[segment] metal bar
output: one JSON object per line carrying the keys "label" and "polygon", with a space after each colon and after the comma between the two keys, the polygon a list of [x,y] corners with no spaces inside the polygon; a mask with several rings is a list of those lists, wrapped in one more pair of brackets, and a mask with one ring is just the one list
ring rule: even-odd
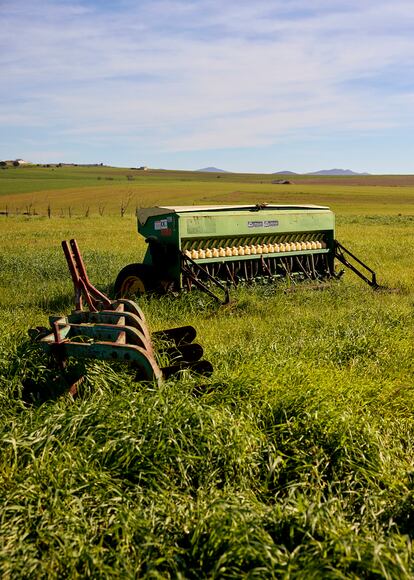
{"label": "metal bar", "polygon": [[129,312],[136,315],[145,325],[146,321],[145,316],[141,309],[136,303],[131,300],[127,299],[119,299],[111,303],[111,307],[116,309],[120,303],[124,306],[124,311]]}
{"label": "metal bar", "polygon": [[[380,288],[376,280],[376,273],[369,267],[346,248],[336,240],[334,240],[334,255],[340,262],[353,271],[353,272],[370,286],[375,289]],[[347,259],[346,255],[350,256],[353,259],[368,272],[371,274],[371,279],[366,276],[366,275]]]}
{"label": "metal bar", "polygon": [[226,305],[229,301],[228,293],[228,289],[225,289],[226,294],[224,302],[210,290],[206,285],[196,278],[192,271],[188,268],[182,265],[182,271],[187,277],[190,281],[190,284],[193,283],[200,289],[218,301]]}
{"label": "metal bar", "polygon": [[85,299],[88,305],[90,310],[93,312],[97,312],[98,310],[96,306],[92,296],[87,287],[85,281],[81,278],[79,278],[79,282],[78,285],[80,289],[83,293]]}
{"label": "metal bar", "polygon": [[[100,323],[93,324],[75,323],[55,323],[58,327],[60,340],[55,342],[61,342],[74,339],[76,337],[87,337],[96,341],[104,341],[119,342],[119,337],[123,332],[124,338],[124,343],[139,346],[152,352],[152,345],[147,336],[137,329],[130,326],[114,324]],[[52,337],[50,334],[41,340],[44,342],[51,342]],[[62,332],[62,328],[66,330],[69,326],[69,331],[65,333]]]}
{"label": "metal bar", "polygon": [[261,255],[261,260],[262,268],[264,272],[267,272],[268,276],[271,277],[271,273],[270,270],[263,257],[263,255]]}
{"label": "metal bar", "polygon": [[300,257],[297,256],[296,259],[296,261],[301,271],[304,273],[305,277],[306,277],[310,279],[312,278],[308,271],[307,271],[303,265],[301,260]]}
{"label": "metal bar", "polygon": [[225,265],[227,274],[231,281],[234,286],[236,286],[236,281],[235,283],[234,277],[231,271],[230,270],[229,265],[227,262]]}
{"label": "metal bar", "polygon": [[82,310],[83,306],[82,301],[82,290],[79,283],[80,279],[79,273],[74,260],[73,255],[68,243],[65,239],[62,243],[62,246],[66,259],[69,271],[74,285],[75,295],[75,310]]}
{"label": "metal bar", "polygon": [[75,239],[70,239],[70,245],[79,275],[85,282],[85,283],[90,284],[90,282],[86,270],[78,245]]}
{"label": "metal bar", "polygon": [[[90,309],[97,312],[94,302],[93,297],[89,291],[87,283],[88,280],[85,268],[79,254],[79,250],[76,244],[75,240],[71,240],[70,247],[66,240],[62,241],[62,246],[73,282],[75,291],[75,310],[83,310],[82,294],[85,299]],[[75,241],[75,246],[71,243]]]}
{"label": "metal bar", "polygon": [[70,243],[76,265],[81,279],[83,280],[88,292],[91,294],[94,301],[101,301],[105,306],[109,306],[111,303],[110,299],[104,294],[97,289],[90,281],[77,243],[75,239],[71,239]]}
{"label": "metal bar", "polygon": [[145,380],[156,380],[159,384],[162,380],[162,373],[155,360],[152,354],[145,349],[135,345],[124,345],[111,342],[79,343],[68,341],[59,345],[60,352],[60,357],[64,360],[69,357],[103,359],[115,361],[126,362],[137,367]]}
{"label": "metal bar", "polygon": [[[230,301],[229,293],[229,289],[222,284],[218,279],[211,276],[207,270],[197,263],[191,258],[179,250],[181,257],[181,268],[182,272],[186,274],[194,283],[197,286],[202,290],[223,304],[228,304]],[[186,265],[187,261],[200,271],[211,281],[223,291],[225,295],[224,300],[221,299],[208,289],[208,287],[196,277],[195,273]]]}
{"label": "metal bar", "polygon": [[[146,338],[149,343],[151,342],[148,327],[137,317],[134,314],[125,312],[121,313],[115,311],[109,310],[103,310],[99,312],[84,313],[89,315],[85,318],[85,322],[99,323],[103,323],[116,324],[120,317],[125,319],[126,325],[135,328],[141,332]],[[71,316],[68,317],[69,322],[71,322]]]}
{"label": "metal bar", "polygon": [[52,326],[54,339],[55,339],[56,344],[58,344],[62,343],[62,339],[59,330],[58,322],[54,322]]}
{"label": "metal bar", "polygon": [[310,256],[310,259],[312,270],[313,275],[316,280],[317,276],[315,268],[314,257],[312,253]]}

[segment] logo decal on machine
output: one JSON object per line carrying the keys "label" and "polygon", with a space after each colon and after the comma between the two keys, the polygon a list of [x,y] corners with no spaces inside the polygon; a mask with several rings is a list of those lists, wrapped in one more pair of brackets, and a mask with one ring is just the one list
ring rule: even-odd
{"label": "logo decal on machine", "polygon": [[279,221],[277,220],[266,220],[264,221],[248,221],[248,227],[251,228],[258,228],[275,227],[279,225]]}

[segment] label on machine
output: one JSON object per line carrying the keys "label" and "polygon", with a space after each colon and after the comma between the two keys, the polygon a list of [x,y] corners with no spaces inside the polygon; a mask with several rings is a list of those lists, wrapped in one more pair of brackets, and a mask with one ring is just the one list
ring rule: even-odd
{"label": "label on machine", "polygon": [[154,223],[154,230],[164,230],[169,228],[168,224],[169,223],[167,222],[172,220],[163,219],[162,220],[156,221]]}
{"label": "label on machine", "polygon": [[258,220],[260,221],[248,221],[248,227],[251,228],[258,228],[275,227],[279,225],[279,221],[277,220],[266,220],[262,221]]}

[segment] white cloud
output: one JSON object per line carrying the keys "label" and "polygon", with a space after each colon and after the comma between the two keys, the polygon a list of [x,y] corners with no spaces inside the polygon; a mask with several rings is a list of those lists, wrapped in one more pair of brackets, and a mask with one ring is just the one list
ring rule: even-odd
{"label": "white cloud", "polygon": [[[392,5],[386,0],[359,2],[317,0],[311,4],[305,0],[240,2],[196,1],[161,1],[120,3],[118,10],[102,8],[103,4],[88,2],[71,4],[50,0],[42,4],[18,1],[0,9],[2,32],[0,40],[0,64],[5,82],[1,93],[3,122],[20,127],[44,127],[55,139],[86,140],[124,139],[163,151],[264,145],[300,132],[372,130],[412,123],[412,86],[401,89],[399,82],[414,63],[414,38],[411,33],[414,16],[411,3],[397,0]],[[388,82],[390,74],[396,82],[395,87]]]}

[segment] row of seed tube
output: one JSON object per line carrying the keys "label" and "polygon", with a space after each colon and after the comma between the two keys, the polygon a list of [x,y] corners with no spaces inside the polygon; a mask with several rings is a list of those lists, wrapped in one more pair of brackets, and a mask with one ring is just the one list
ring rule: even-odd
{"label": "row of seed tube", "polygon": [[326,248],[326,244],[324,242],[316,241],[308,241],[306,242],[291,242],[276,244],[263,244],[215,248],[186,250],[185,254],[194,260],[199,259],[251,255],[298,251],[314,250]]}

